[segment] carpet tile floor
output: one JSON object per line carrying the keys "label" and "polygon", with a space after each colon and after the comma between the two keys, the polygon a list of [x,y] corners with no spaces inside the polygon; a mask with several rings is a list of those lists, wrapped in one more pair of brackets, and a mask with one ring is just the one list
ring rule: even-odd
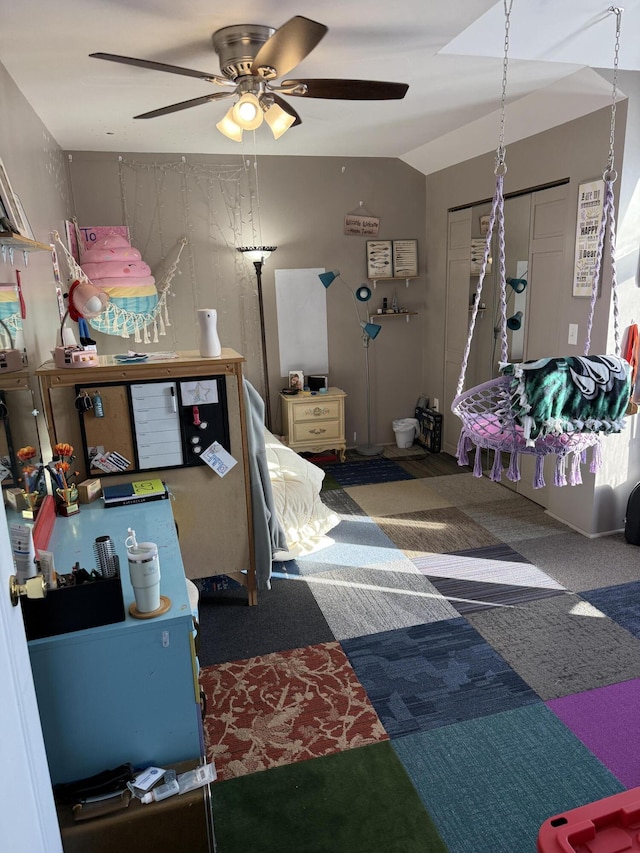
{"label": "carpet tile floor", "polygon": [[618,534],[592,541],[559,523],[507,486],[476,478],[445,454],[395,454],[379,459],[348,458],[344,464],[327,463],[322,500],[342,518],[321,549],[294,561],[274,564],[271,591],[259,593],[259,606],[249,609],[242,588],[203,594],[200,601],[200,684],[207,697],[204,740],[219,772],[212,793],[218,853],[274,853],[288,849],[301,853],[419,853],[535,853],[539,826],[551,816],[640,785],[640,551]]}

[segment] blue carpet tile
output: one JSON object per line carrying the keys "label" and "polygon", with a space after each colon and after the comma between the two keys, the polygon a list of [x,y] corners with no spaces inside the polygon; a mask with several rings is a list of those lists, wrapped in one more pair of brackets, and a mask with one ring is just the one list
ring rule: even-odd
{"label": "blue carpet tile", "polygon": [[385,458],[381,458],[364,462],[348,462],[340,464],[324,466],[324,470],[343,487],[416,479],[398,464]]}
{"label": "blue carpet tile", "polygon": [[322,492],[321,497],[322,503],[341,516],[366,516],[366,514],[351,496],[340,487]]}
{"label": "blue carpet tile", "polygon": [[427,571],[425,575],[436,588],[452,605],[461,615],[495,607],[514,606],[528,603],[527,602],[566,594],[564,590],[495,583],[465,579],[430,576]]}
{"label": "blue carpet tile", "polygon": [[620,585],[601,588],[580,593],[580,597],[583,598],[627,630],[637,638],[640,638],[640,582],[633,582]]}
{"label": "blue carpet tile", "polygon": [[341,641],[343,647],[360,681],[365,688],[389,736],[393,738],[419,731],[423,731],[540,702],[540,698],[463,617]]}

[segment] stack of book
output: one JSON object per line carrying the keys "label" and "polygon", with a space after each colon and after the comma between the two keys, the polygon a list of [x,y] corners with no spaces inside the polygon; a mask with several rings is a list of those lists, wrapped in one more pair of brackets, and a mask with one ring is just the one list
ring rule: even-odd
{"label": "stack of book", "polygon": [[103,487],[103,498],[105,507],[123,506],[168,498],[168,491],[165,483],[159,479],[150,479]]}

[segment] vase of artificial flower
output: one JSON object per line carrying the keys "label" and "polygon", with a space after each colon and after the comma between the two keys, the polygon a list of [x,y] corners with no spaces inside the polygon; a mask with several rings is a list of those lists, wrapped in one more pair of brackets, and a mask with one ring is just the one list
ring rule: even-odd
{"label": "vase of artificial flower", "polygon": [[22,480],[23,486],[22,493],[22,497],[27,507],[22,510],[23,517],[29,519],[34,519],[37,513],[38,505],[41,500],[41,495],[38,487],[43,465],[34,461],[37,454],[36,448],[30,446],[25,446],[17,451],[17,457],[22,466]]}
{"label": "vase of artificial flower", "polygon": [[54,452],[56,456],[47,466],[53,480],[57,514],[67,517],[80,511],[78,504],[78,490],[76,484],[70,479],[80,472],[71,472],[71,464],[75,458],[73,454],[73,447],[67,443],[57,443],[54,447]]}

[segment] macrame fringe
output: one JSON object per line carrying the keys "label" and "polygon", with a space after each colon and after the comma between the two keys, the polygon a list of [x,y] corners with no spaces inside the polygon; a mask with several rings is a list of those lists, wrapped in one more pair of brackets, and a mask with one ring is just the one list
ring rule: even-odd
{"label": "macrame fringe", "polygon": [[476,450],[474,463],[473,474],[476,477],[482,477],[482,462],[481,447],[477,445]]}
{"label": "macrame fringe", "polygon": [[568,478],[569,485],[573,486],[582,484],[581,467],[581,453],[576,452],[572,454]]}
{"label": "macrame fringe", "polygon": [[510,464],[507,473],[507,477],[510,481],[515,482],[519,481],[521,477],[519,459],[519,455],[517,451],[513,450],[510,455]]}
{"label": "macrame fringe", "polygon": [[463,466],[469,465],[468,452],[472,445],[463,428],[460,434],[456,452],[456,457],[458,460],[458,465]]}
{"label": "macrame fringe", "polygon": [[490,479],[495,482],[500,482],[502,475],[502,456],[500,450],[496,449],[494,452],[494,460],[490,475]]}
{"label": "macrame fringe", "polygon": [[535,472],[533,484],[533,488],[536,489],[544,488],[546,484],[544,477],[544,457],[545,456],[541,455],[536,456]]}
{"label": "macrame fringe", "polygon": [[561,487],[567,485],[566,470],[566,456],[557,456],[554,475],[554,486]]}
{"label": "macrame fringe", "polygon": [[602,464],[602,449],[600,441],[598,441],[592,446],[590,468],[590,473],[595,473],[601,468]]}

